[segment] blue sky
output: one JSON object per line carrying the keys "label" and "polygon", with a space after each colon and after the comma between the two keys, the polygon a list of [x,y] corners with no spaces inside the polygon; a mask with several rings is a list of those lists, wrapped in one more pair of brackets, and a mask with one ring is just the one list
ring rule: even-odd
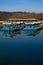
{"label": "blue sky", "polygon": [[25,11],[29,12],[27,11],[32,12],[43,12],[43,0],[0,0],[0,11],[11,11],[9,12],[14,11],[12,12],[17,11]]}

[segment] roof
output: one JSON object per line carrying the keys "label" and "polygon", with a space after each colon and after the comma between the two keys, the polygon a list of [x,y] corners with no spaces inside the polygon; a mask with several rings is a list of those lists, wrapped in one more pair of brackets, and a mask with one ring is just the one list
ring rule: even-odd
{"label": "roof", "polygon": [[38,20],[36,19],[7,19],[10,20]]}

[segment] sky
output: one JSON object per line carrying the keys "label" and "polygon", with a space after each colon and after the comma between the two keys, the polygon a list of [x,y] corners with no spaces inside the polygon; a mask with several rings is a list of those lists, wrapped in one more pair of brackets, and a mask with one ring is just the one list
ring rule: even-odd
{"label": "sky", "polygon": [[43,0],[0,0],[0,11],[7,11],[12,12],[16,11],[14,12],[20,11],[25,12],[23,11],[28,12],[42,12],[43,14]]}

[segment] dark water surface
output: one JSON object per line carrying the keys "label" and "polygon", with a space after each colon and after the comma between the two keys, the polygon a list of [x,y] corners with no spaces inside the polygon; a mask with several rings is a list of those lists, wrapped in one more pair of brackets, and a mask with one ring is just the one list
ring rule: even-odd
{"label": "dark water surface", "polygon": [[9,31],[11,32],[7,31],[0,31],[0,65],[43,65],[43,28],[42,30],[34,31],[22,31],[24,30],[20,31],[15,31],[13,32]]}

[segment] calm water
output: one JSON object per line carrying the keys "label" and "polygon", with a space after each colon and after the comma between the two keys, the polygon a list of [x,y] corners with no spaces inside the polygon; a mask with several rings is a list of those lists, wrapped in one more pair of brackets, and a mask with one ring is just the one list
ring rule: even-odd
{"label": "calm water", "polygon": [[11,32],[7,31],[0,31],[0,65],[43,65],[43,29],[36,31],[26,31],[20,30],[22,31],[15,31],[13,32],[9,31]]}

